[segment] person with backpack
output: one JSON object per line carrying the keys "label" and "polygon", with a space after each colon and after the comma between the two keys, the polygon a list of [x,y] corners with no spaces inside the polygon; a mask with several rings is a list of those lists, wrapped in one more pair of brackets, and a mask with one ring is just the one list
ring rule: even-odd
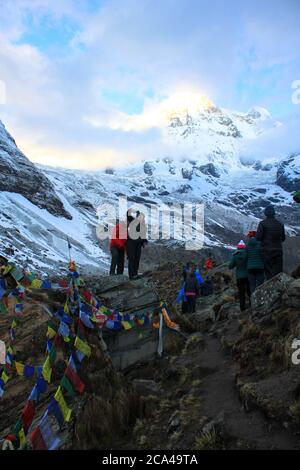
{"label": "person with backpack", "polygon": [[285,240],[285,229],[283,224],[275,218],[275,209],[272,205],[266,207],[265,213],[266,218],[259,223],[256,235],[256,239],[261,242],[264,265],[264,270],[267,281],[283,271],[283,255],[282,244]]}
{"label": "person with backpack", "polygon": [[214,259],[213,261],[212,257],[208,257],[205,261],[204,264],[204,268],[208,271],[212,269],[213,269],[214,265]]}
{"label": "person with backpack", "polygon": [[111,261],[110,270],[110,275],[122,275],[124,271],[125,252],[127,239],[127,227],[125,222],[121,222],[116,224],[112,231],[112,234],[110,242]]}
{"label": "person with backpack", "polygon": [[248,241],[246,250],[247,258],[247,264],[248,278],[250,287],[250,291],[251,295],[254,293],[257,287],[264,283],[264,264],[261,243],[257,240],[255,231],[251,231],[248,235],[249,240]]}
{"label": "person with backpack", "polygon": [[239,296],[240,308],[241,312],[246,311],[246,298],[248,297],[250,303],[250,289],[248,277],[247,264],[247,256],[246,245],[242,239],[237,246],[237,250],[233,254],[231,259],[229,263],[229,269],[236,269],[236,279]]}
{"label": "person with backpack", "polygon": [[195,271],[193,270],[187,274],[187,276],[184,287],[184,294],[186,299],[187,305],[187,313],[195,313],[196,309],[196,298],[199,294],[198,283],[195,273]]}

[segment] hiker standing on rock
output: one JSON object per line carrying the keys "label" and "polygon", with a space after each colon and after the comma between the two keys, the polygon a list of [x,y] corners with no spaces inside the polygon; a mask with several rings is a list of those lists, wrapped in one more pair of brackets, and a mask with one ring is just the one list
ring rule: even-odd
{"label": "hiker standing on rock", "polygon": [[232,269],[236,268],[236,278],[237,286],[239,294],[240,308],[241,312],[246,311],[246,297],[247,295],[250,303],[250,289],[248,277],[247,264],[247,256],[246,245],[242,239],[237,246],[237,251],[233,253],[232,257],[229,264],[229,268]]}
{"label": "hiker standing on rock", "polygon": [[121,222],[114,227],[112,231],[112,237],[110,243],[110,248],[112,259],[111,257],[110,275],[115,275],[117,270],[117,275],[122,275],[124,271],[125,252],[127,239],[127,226],[125,222]]}
{"label": "hiker standing on rock", "polygon": [[138,276],[138,272],[141,255],[142,248],[148,243],[147,237],[147,228],[145,222],[145,217],[143,213],[137,212],[135,218],[133,215],[133,210],[129,209],[127,212],[127,223],[128,229],[127,246],[128,268],[129,279],[136,279]]}
{"label": "hiker standing on rock", "polygon": [[247,265],[248,277],[250,288],[251,295],[253,294],[257,287],[264,283],[264,264],[261,243],[257,240],[255,231],[251,231],[248,235],[249,240],[247,244],[247,250],[246,248],[247,256]]}
{"label": "hiker standing on rock", "polygon": [[267,281],[283,271],[283,257],[282,244],[285,240],[285,230],[284,225],[275,218],[275,211],[274,206],[266,206],[265,213],[266,218],[259,223],[256,236],[257,241],[261,241],[265,274]]}
{"label": "hiker standing on rock", "polygon": [[204,264],[204,268],[208,271],[212,269],[213,269],[213,268],[215,264],[213,259],[211,255],[209,253],[209,257],[205,260]]}

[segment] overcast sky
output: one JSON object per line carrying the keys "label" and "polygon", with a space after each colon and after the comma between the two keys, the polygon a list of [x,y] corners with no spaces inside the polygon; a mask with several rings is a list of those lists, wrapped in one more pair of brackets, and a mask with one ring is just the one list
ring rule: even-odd
{"label": "overcast sky", "polygon": [[80,168],[95,168],[112,164],[119,164],[143,157],[149,158],[159,142],[160,130],[149,118],[149,110],[160,109],[161,105],[180,92],[205,94],[218,106],[244,111],[255,105],[266,107],[274,117],[287,123],[299,118],[300,106],[292,103],[292,83],[300,78],[300,0],[294,0],[111,0],[0,0],[0,78],[6,85],[6,102],[0,105],[0,118],[15,138],[19,146],[30,159],[44,164]]}

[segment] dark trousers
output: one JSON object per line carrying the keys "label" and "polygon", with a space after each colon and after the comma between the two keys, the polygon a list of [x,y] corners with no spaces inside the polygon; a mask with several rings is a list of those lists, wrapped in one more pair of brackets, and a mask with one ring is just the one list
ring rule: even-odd
{"label": "dark trousers", "polygon": [[183,299],[182,304],[182,314],[184,314],[188,312],[188,304],[187,299],[185,302]]}
{"label": "dark trousers", "polygon": [[255,269],[253,270],[248,270],[248,278],[250,286],[250,289],[251,295],[253,294],[257,287],[264,283],[264,270],[260,269]]}
{"label": "dark trousers", "polygon": [[250,302],[250,289],[249,282],[247,278],[243,278],[241,279],[237,279],[237,284],[239,295],[240,306],[240,310],[242,311],[246,310],[246,297],[247,295]]}
{"label": "dark trousers", "polygon": [[194,313],[196,310],[196,296],[187,296],[187,313]]}
{"label": "dark trousers", "polygon": [[123,274],[124,270],[124,266],[125,252],[124,248],[111,247],[111,253],[112,259],[111,257],[110,275],[114,275],[117,267],[117,273],[118,275]]}
{"label": "dark trousers", "polygon": [[128,239],[127,242],[128,265],[128,274],[130,279],[131,279],[138,274],[138,271],[141,254],[141,249],[140,245],[139,240],[134,240]]}
{"label": "dark trousers", "polygon": [[264,250],[263,255],[264,264],[266,280],[268,280],[272,278],[283,271],[283,255],[282,250],[272,250],[268,251]]}

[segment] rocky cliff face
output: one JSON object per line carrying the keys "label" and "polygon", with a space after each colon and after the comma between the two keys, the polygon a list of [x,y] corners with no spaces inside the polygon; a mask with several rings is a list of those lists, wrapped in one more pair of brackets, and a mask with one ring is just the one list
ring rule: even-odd
{"label": "rocky cliff face", "polygon": [[56,193],[54,187],[46,176],[31,162],[27,158],[18,148],[13,138],[6,130],[0,120],[0,191],[12,192],[21,194],[39,208],[46,209],[53,215],[66,218],[71,220],[71,215],[66,211],[63,204]]}
{"label": "rocky cliff face", "polygon": [[278,167],[277,174],[277,184],[285,190],[290,192],[295,191],[300,189],[300,154],[296,155],[293,155],[281,161]]}

